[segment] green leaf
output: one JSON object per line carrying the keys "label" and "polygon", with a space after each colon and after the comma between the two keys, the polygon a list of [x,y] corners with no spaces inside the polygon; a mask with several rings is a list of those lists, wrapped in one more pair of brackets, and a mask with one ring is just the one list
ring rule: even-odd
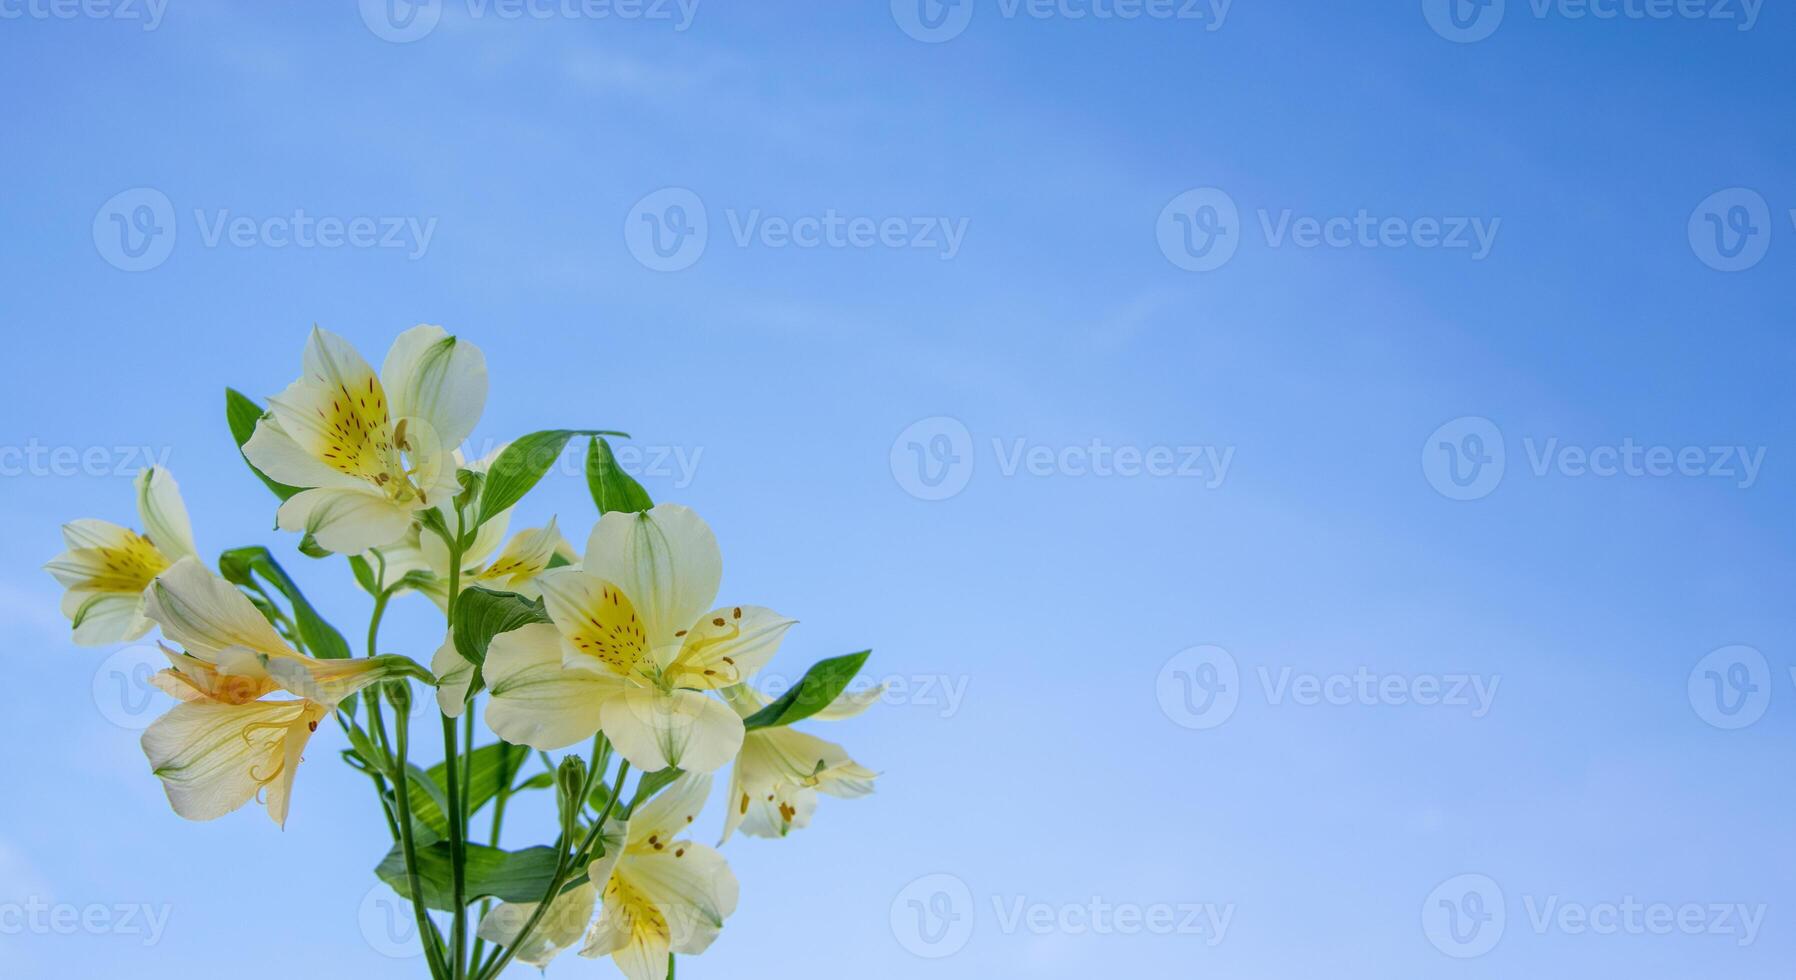
{"label": "green leaf", "polygon": [[[552,847],[535,847],[513,852],[473,843],[465,845],[464,898],[471,904],[488,897],[511,902],[536,902],[542,899],[557,871],[558,852]],[[418,874],[424,904],[428,908],[445,911],[454,911],[451,849],[448,841],[439,841],[417,850]],[[376,874],[403,897],[411,896],[402,847],[396,843],[376,869]]]}
{"label": "green leaf", "polygon": [[634,813],[638,807],[673,782],[685,772],[677,767],[668,767],[656,772],[643,775],[639,780],[637,786],[629,804],[629,812]]}
{"label": "green leaf", "polygon": [[[500,742],[478,748],[469,758],[469,785],[461,791],[468,802],[470,815],[475,814],[496,796],[501,787],[515,777],[530,755],[529,747]],[[416,770],[408,783],[410,808],[415,821],[428,827],[438,835],[446,837],[449,829],[445,814],[447,771],[444,764],[439,763],[426,771]]]}
{"label": "green leaf", "polygon": [[347,559],[358,584],[370,595],[379,597],[379,585],[378,578],[374,569],[362,555],[352,555]]}
{"label": "green leaf", "polygon": [[526,435],[508,445],[490,465],[481,492],[478,524],[483,524],[518,502],[541,479],[573,437],[612,435],[627,438],[627,434],[602,430],[543,430]]}
{"label": "green leaf", "polygon": [[[264,410],[252,400],[233,389],[226,388],[226,411],[227,423],[241,455],[242,448],[253,435],[258,422],[265,414]],[[262,482],[283,501],[300,492],[300,489],[276,482],[261,473],[244,456],[244,461]]]}
{"label": "green leaf", "polygon": [[642,486],[619,466],[608,443],[604,438],[595,436],[591,440],[586,461],[585,472],[591,494],[601,514],[612,512],[636,513],[646,511],[654,505],[652,499]]}
{"label": "green leaf", "polygon": [[380,751],[368,734],[357,724],[352,721],[345,727],[352,746],[352,752],[366,764],[384,775],[390,776],[392,772],[391,763],[384,753]]}
{"label": "green leaf", "polygon": [[321,559],[331,557],[333,553],[319,544],[310,530],[304,533],[297,549],[305,556],[316,559]]}
{"label": "green leaf", "polygon": [[789,725],[809,717],[826,707],[843,692],[859,671],[870,654],[870,650],[819,661],[809,669],[799,684],[774,701],[745,719],[744,726],[748,730]]}
{"label": "green leaf", "polygon": [[453,626],[453,637],[459,654],[477,667],[484,664],[489,644],[494,636],[529,624],[550,622],[541,599],[529,600],[514,593],[494,591],[480,587],[471,587],[463,590],[456,603],[456,620]]}
{"label": "green leaf", "polygon": [[224,578],[241,587],[256,589],[256,577],[266,580],[281,592],[291,604],[299,634],[299,640],[306,652],[320,659],[344,659],[351,656],[349,646],[339,632],[321,617],[265,546],[250,546],[225,551],[219,558],[219,569]]}

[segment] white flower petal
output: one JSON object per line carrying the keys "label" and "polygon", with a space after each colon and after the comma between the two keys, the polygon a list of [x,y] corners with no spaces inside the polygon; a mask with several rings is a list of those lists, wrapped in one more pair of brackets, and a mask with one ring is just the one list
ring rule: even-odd
{"label": "white flower petal", "polygon": [[172,562],[196,554],[189,517],[175,480],[168,470],[157,466],[140,471],[135,482],[138,498],[138,508],[147,536],[160,552]]}
{"label": "white flower petal", "polygon": [[764,607],[752,606],[722,607],[707,613],[688,631],[678,655],[669,668],[672,683],[687,687],[718,689],[738,684],[762,668],[775,654],[784,635],[797,622]]}
{"label": "white flower petal", "polygon": [[654,675],[656,664],[646,648],[645,630],[636,607],[621,589],[575,568],[550,569],[537,578],[549,617],[563,639],[564,664],[571,669],[633,677],[645,681]]}
{"label": "white flower petal", "polygon": [[213,662],[228,648],[241,647],[272,656],[297,656],[244,594],[229,582],[212,573],[195,558],[185,558],[158,577],[144,593],[145,614],[160,625],[165,636],[196,657]]}
{"label": "white flower petal", "polygon": [[728,762],[741,747],[744,731],[741,719],[722,702],[695,691],[677,690],[665,694],[652,689],[631,686],[620,696],[606,702],[601,713],[601,726],[620,753],[641,771],[651,772],[674,766],[701,773],[714,771]]}
{"label": "white flower petal", "polygon": [[[297,381],[269,400],[269,410],[278,429],[305,455],[313,458],[338,475],[328,480],[317,468],[294,486],[359,487],[402,470],[392,438],[392,426],[384,394],[371,373],[360,386],[353,388],[330,387],[306,380]],[[246,456],[269,476],[289,466],[288,474],[298,479],[304,464],[271,432],[255,450],[256,455],[248,455],[250,443],[246,443]],[[270,427],[268,420],[258,423],[257,434]]]}
{"label": "white flower petal", "polygon": [[412,513],[373,489],[318,488],[303,491],[283,503],[277,513],[277,523],[282,529],[310,534],[321,547],[340,554],[355,554],[402,540],[411,525]]}
{"label": "white flower petal", "polygon": [[721,554],[711,529],[694,511],[680,505],[660,504],[641,514],[614,512],[605,514],[591,532],[583,566],[589,574],[620,587],[635,605],[648,633],[650,646],[660,664],[667,665],[678,651],[680,639],[674,634],[692,627],[715,600],[721,577]]}
{"label": "white flower petal", "polygon": [[94,518],[76,519],[63,525],[62,531],[66,547],[71,550],[82,549],[118,549],[126,546],[135,533],[129,529],[114,523]]}
{"label": "white flower petal", "polygon": [[457,447],[470,435],[483,410],[488,392],[488,377],[484,356],[478,347],[447,334],[440,326],[420,325],[403,332],[392,345],[381,369],[381,380],[391,400],[393,418],[416,417],[430,423],[445,447]]}
{"label": "white flower petal", "polygon": [[[530,938],[517,954],[516,959],[532,966],[544,967],[560,953],[580,940],[593,918],[598,892],[593,883],[589,882],[564,891],[554,902],[533,931]],[[505,903],[498,905],[481,919],[477,932],[479,938],[501,946],[511,946],[540,903]]]}
{"label": "white flower petal", "polygon": [[438,680],[436,697],[442,713],[452,718],[459,718],[465,711],[468,692],[472,685],[475,669],[473,664],[461,656],[450,635],[440,646],[433,657],[430,668]]}
{"label": "white flower petal", "polygon": [[72,642],[84,646],[100,646],[139,639],[149,631],[153,625],[143,614],[144,603],[141,596],[117,593],[74,590],[65,594],[63,609],[72,622]]}
{"label": "white flower petal", "polygon": [[271,815],[279,803],[278,823],[284,818],[288,792],[298,756],[317,721],[328,712],[324,708],[301,701],[260,701],[242,705],[198,701],[180,704],[148,727],[141,744],[176,813],[189,820],[212,820],[243,806],[264,787],[270,788]]}
{"label": "white flower petal", "polygon": [[626,846],[639,848],[652,842],[664,844],[673,841],[688,831],[705,805],[712,785],[712,775],[704,772],[685,772],[638,809],[630,818],[626,834]]}
{"label": "white flower petal", "polygon": [[654,903],[668,925],[670,951],[688,955],[700,954],[712,944],[726,920],[737,908],[740,886],[722,855],[712,848],[687,841],[670,843],[661,850],[628,853],[613,874],[624,878]]}
{"label": "white flower petal", "polygon": [[488,726],[504,740],[544,750],[558,749],[591,737],[600,727],[604,705],[618,698],[629,684],[620,678],[564,668],[562,664],[561,637],[552,625],[532,624],[493,637],[482,672],[492,694],[485,715]]}
{"label": "white flower petal", "polygon": [[308,450],[287,433],[275,419],[265,417],[259,421],[251,437],[241,448],[245,458],[258,471],[271,480],[293,487],[307,488],[318,487],[356,489],[366,487],[366,480],[340,471]]}
{"label": "white flower petal", "polygon": [[348,341],[333,332],[315,326],[309,335],[302,357],[303,379],[329,389],[346,388],[352,391],[359,391],[365,387],[367,379],[375,377],[373,369]]}

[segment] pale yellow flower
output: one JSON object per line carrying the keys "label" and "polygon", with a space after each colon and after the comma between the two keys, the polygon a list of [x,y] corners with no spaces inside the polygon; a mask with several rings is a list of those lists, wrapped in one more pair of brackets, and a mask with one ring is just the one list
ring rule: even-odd
{"label": "pale yellow flower", "polygon": [[[311,735],[342,699],[404,666],[400,658],[318,660],[299,653],[284,642],[246,596],[190,556],[168,569],[147,589],[145,614],[186,651],[164,649],[173,666],[152,678],[154,685],[182,702],[146,729],[141,744],[176,813],[190,820],[211,820],[233,811],[264,792],[270,818],[284,826],[298,764]],[[283,692],[299,697],[272,701],[267,696]]]}
{"label": "pale yellow flower", "polygon": [[552,624],[534,624],[494,637],[482,672],[493,695],[486,711],[487,724],[505,740],[546,750],[573,745],[602,729],[621,754],[643,772],[673,766],[706,773],[727,764],[741,746],[744,726],[734,711],[706,693],[737,684],[769,661],[793,621],[761,606],[712,607],[721,577],[721,557],[711,529],[690,509],[663,503],[644,513],[605,513],[591,534],[582,567],[549,569],[538,578]]}
{"label": "pale yellow flower", "polygon": [[242,450],[248,460],[267,477],[303,490],[282,504],[276,518],[281,528],[305,533],[326,550],[354,555],[404,538],[417,512],[452,499],[459,489],[454,450],[469,436],[484,407],[488,384],[483,353],[434,326],[420,325],[398,336],[378,375],[350,344],[336,335],[314,327],[304,352],[302,377],[269,401],[269,411]]}
{"label": "pale yellow flower", "polygon": [[[687,772],[620,825],[612,823],[605,834],[605,854],[588,867],[589,882],[562,892],[517,958],[541,967],[575,942],[585,928],[583,956],[594,958],[609,955],[629,980],[665,980],[670,953],[695,956],[709,948],[738,904],[739,886],[724,857],[712,848],[682,838],[702,808],[711,786],[709,775]],[[537,906],[508,903],[496,907],[480,924],[479,936],[502,945],[512,942]],[[586,929],[596,907],[599,917]]]}
{"label": "pale yellow flower", "polygon": [[[784,837],[793,829],[808,826],[821,793],[841,798],[854,798],[872,794],[877,773],[856,763],[840,745],[782,726],[748,731],[732,770],[723,838],[725,842],[738,829],[751,836],[769,838]],[[861,692],[845,693],[812,717],[817,720],[834,720],[856,716],[876,702],[884,688],[876,687]],[[770,702],[765,696],[745,685],[724,692],[733,707],[745,718]]]}
{"label": "pale yellow flower", "polygon": [[174,563],[196,553],[188,515],[173,476],[165,469],[155,467],[142,471],[135,480],[138,511],[145,530],[141,533],[102,520],[81,518],[62,527],[67,550],[44,566],[66,589],[61,610],[72,622],[74,642],[84,645],[100,645],[137,639],[147,633],[152,625],[143,613],[143,592],[150,582]]}

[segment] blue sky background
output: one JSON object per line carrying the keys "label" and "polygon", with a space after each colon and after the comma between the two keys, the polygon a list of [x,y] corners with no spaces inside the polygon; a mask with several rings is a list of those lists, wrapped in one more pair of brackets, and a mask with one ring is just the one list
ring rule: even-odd
{"label": "blue sky background", "polygon": [[[785,841],[732,840],[744,901],[715,947],[681,976],[1380,977],[1783,977],[1796,950],[1790,768],[1796,720],[1790,314],[1796,258],[1796,26],[1786,8],[1736,20],[1581,18],[1514,0],[1486,40],[1445,39],[1416,4],[1233,3],[1224,19],[1031,17],[982,0],[950,41],[914,40],[886,4],[701,5],[691,20],[514,17],[448,0],[427,37],[388,42],[351,3],[258,5],[172,0],[159,20],[44,16],[5,0],[0,75],[5,88],[0,307],[10,369],[0,400],[0,594],[8,679],[0,698],[0,975],[37,978],[129,967],[134,976],[424,976],[422,960],[386,957],[364,926],[389,911],[370,871],[388,847],[367,782],[336,762],[338,732],[313,743],[284,835],[254,807],[207,826],[176,819],[149,773],[109,672],[132,655],[70,646],[43,563],[59,549],[58,523],[87,515],[134,523],[126,445],[168,453],[206,552],[266,541],[353,638],[368,614],[342,563],[300,558],[229,442],[220,404],[227,383],[263,399],[290,381],[313,322],[345,334],[375,363],[405,326],[436,322],[485,348],[494,386],[477,442],[555,426],[611,426],[699,461],[691,476],[644,474],[651,494],[696,507],[715,526],[726,556],[724,594],[799,617],[772,672],[871,645],[871,673],[909,687],[875,712],[822,731],[884,774],[872,799],[824,802],[814,826]],[[1765,907],[1756,935],[1597,935],[1532,924],[1530,909],[1628,900]],[[730,232],[750,214],[791,218],[840,215],[966,222],[960,249],[779,247]],[[1491,250],[1299,246],[1262,230],[1291,215],[1477,219],[1498,229]],[[292,215],[435,220],[425,250],[206,243],[219,217]],[[1489,705],[1298,704],[1259,680],[1361,669],[1405,683],[1469,674],[1499,685]],[[1558,446],[1748,447],[1757,477],[1587,475],[1530,461],[1550,439]],[[1233,451],[1224,479],[1004,472],[1017,440],[1025,446]],[[1012,925],[1016,903],[1060,909],[1108,904],[1228,909],[1227,933],[1121,934]],[[1163,207],[1194,188],[1219,188],[1238,208],[1232,260],[1188,272],[1156,243]],[[1447,957],[1422,913],[1462,873],[1499,886],[1508,924],[1489,953]],[[697,261],[668,273],[637,261],[638,201],[668,186],[696,194],[710,230]],[[107,201],[142,187],[167,197],[175,231],[164,261],[134,273],[109,263]],[[1752,726],[1724,731],[1686,683],[1708,652],[1739,643],[1762,652]],[[1487,418],[1507,454],[1501,480],[1468,502],[1438,493],[1440,425]],[[148,904],[169,914],[157,943],[121,930],[6,930],[5,911],[33,898],[72,907]],[[1758,263],[1731,273],[1686,232],[1712,193],[1756,191]],[[933,417],[964,425],[958,494],[925,501],[900,432]],[[1226,649],[1239,707],[1189,728],[1175,654],[1202,644]],[[555,514],[578,542],[594,518],[582,479],[563,473],[525,501],[519,527]],[[99,447],[116,473],[56,475],[23,464],[29,447]],[[396,611],[382,646],[427,658],[440,633],[416,598]],[[922,945],[912,897],[959,918],[949,941]],[[515,846],[548,837],[547,798],[517,810]],[[570,956],[550,977],[615,974]]]}

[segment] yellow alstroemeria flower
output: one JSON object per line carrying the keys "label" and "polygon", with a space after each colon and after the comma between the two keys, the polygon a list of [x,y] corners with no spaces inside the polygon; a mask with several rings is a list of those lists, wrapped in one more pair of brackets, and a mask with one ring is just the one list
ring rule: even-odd
{"label": "yellow alstroemeria flower", "polygon": [[138,511],[145,530],[142,534],[100,519],[81,519],[62,526],[67,550],[44,566],[66,589],[61,610],[72,622],[74,643],[91,646],[134,640],[148,632],[152,624],[143,614],[143,592],[152,580],[176,562],[196,553],[189,518],[175,480],[165,468],[153,467],[140,472],[135,481]]}
{"label": "yellow alstroemeria flower", "polygon": [[[182,703],[148,726],[141,744],[177,815],[193,820],[211,820],[236,810],[265,790],[269,816],[284,827],[297,767],[310,736],[341,700],[368,684],[404,671],[404,658],[317,661],[290,648],[243,593],[190,557],[176,563],[146,589],[145,614],[186,651],[181,654],[163,647],[173,665],[151,681]],[[266,696],[284,691],[298,698],[269,701]]]}
{"label": "yellow alstroemeria flower", "polygon": [[673,766],[708,773],[727,763],[741,747],[744,726],[734,711],[705,693],[740,683],[766,663],[793,622],[764,607],[730,606],[711,609],[721,577],[721,556],[710,528],[689,508],[663,503],[642,514],[606,513],[592,531],[582,567],[549,569],[538,578],[552,624],[534,624],[494,637],[482,672],[492,694],[486,713],[487,724],[505,740],[546,750],[572,745],[602,730],[633,767],[650,772]]}
{"label": "yellow alstroemeria flower", "polygon": [[[511,591],[533,598],[540,594],[532,580],[559,555],[569,565],[579,558],[551,520],[547,526],[518,532],[501,550],[513,510],[506,509],[478,526],[472,542],[462,555],[461,588],[477,585],[501,591]],[[382,586],[399,585],[408,573],[423,572],[429,575],[415,579],[410,585],[446,610],[450,567],[449,549],[440,537],[415,525],[396,543],[372,550],[364,557],[381,575]],[[451,500],[435,505],[447,529],[476,528],[479,505],[478,498],[467,501],[458,514]],[[458,468],[484,474],[506,446],[499,447],[482,459],[463,465],[457,452]]]}
{"label": "yellow alstroemeria flower", "polygon": [[[701,810],[711,787],[711,776],[687,772],[620,826],[614,822],[605,832],[605,854],[588,868],[589,881],[562,893],[516,958],[541,968],[586,932],[582,956],[593,958],[609,955],[629,980],[666,980],[669,954],[698,955],[711,945],[736,907],[740,888],[725,859],[715,849],[680,838]],[[509,946],[537,905],[504,903],[483,919],[477,934],[489,941]],[[586,929],[597,907],[600,917]]]}
{"label": "yellow alstroemeria flower", "polygon": [[304,489],[281,505],[276,518],[281,529],[308,533],[323,549],[354,555],[404,538],[417,512],[451,499],[459,489],[454,450],[469,436],[484,407],[488,385],[484,354],[435,326],[420,325],[401,334],[390,349],[379,376],[345,339],[315,327],[304,351],[302,377],[269,401],[269,411],[243,448],[246,458],[268,478]]}
{"label": "yellow alstroemeria flower", "polygon": [[161,779],[173,810],[181,817],[197,821],[211,820],[231,813],[265,791],[268,813],[277,825],[285,826],[294,779],[304,750],[320,721],[332,712],[330,706],[306,699],[260,700],[261,696],[279,689],[271,679],[224,675],[212,664],[165,649],[175,666],[153,677],[152,683],[184,702],[148,726],[141,743],[155,775]]}
{"label": "yellow alstroemeria flower", "polygon": [[[732,770],[723,842],[738,829],[752,837],[783,838],[793,829],[807,827],[816,808],[818,792],[841,798],[856,798],[872,793],[877,773],[854,762],[840,745],[782,726],[748,731]],[[836,720],[857,716],[878,700],[884,686],[843,694],[811,717],[817,720]],[[759,692],[745,685],[726,690],[725,697],[744,719],[771,701]]]}

